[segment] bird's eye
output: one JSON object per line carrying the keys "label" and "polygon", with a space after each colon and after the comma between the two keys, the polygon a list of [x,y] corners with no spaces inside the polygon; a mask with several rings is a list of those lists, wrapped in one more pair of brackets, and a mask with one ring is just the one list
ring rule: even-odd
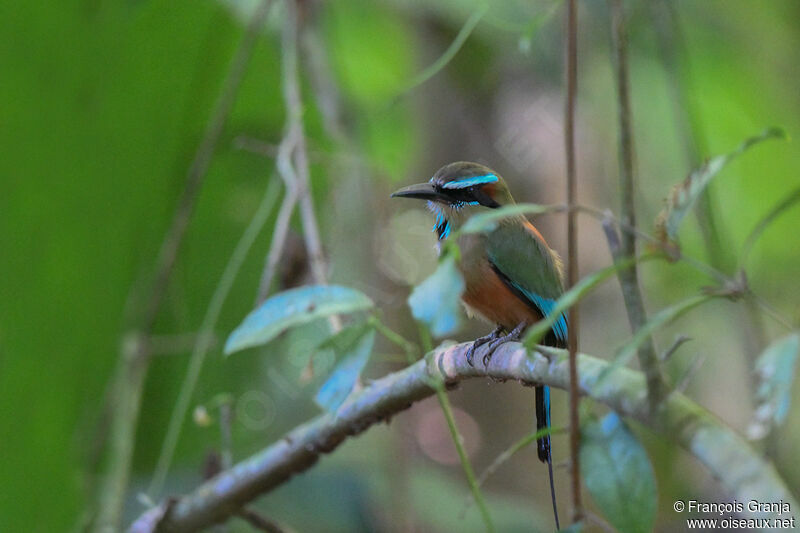
{"label": "bird's eye", "polygon": [[482,190],[482,187],[476,187],[471,191],[471,195],[474,201],[481,205],[491,208],[496,208],[500,206],[490,195]]}

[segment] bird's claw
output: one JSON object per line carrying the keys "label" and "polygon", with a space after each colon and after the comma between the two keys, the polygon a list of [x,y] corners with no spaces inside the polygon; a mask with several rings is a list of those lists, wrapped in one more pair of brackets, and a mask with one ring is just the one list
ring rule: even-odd
{"label": "bird's claw", "polygon": [[[503,330],[502,326],[498,326],[488,335],[476,339],[468,349],[466,353],[466,360],[470,366],[474,366],[474,355],[478,348],[487,343],[492,342],[497,340]],[[484,356],[484,364],[486,363],[486,359]]]}
{"label": "bird's claw", "polygon": [[522,332],[525,328],[528,325],[524,322],[518,325],[507,335],[497,338],[490,343],[485,355],[484,354],[483,360],[484,366],[487,367],[494,353],[501,345],[505,343],[519,340]]}
{"label": "bird's claw", "polygon": [[473,357],[474,359],[474,354],[476,350],[476,347],[477,341],[476,341],[472,343],[472,344],[468,349],[466,353],[466,359],[468,363],[470,366],[474,366]]}

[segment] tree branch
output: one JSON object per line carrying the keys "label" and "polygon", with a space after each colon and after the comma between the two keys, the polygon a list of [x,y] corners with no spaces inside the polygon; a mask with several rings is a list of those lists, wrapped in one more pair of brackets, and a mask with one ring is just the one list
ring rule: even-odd
{"label": "tree branch", "polygon": [[[294,475],[310,468],[322,454],[331,452],[349,437],[354,436],[408,408],[414,403],[435,394],[437,379],[452,387],[464,379],[489,377],[495,380],[515,380],[524,385],[544,384],[563,389],[569,386],[568,363],[563,351],[551,350],[556,356],[551,360],[538,353],[528,355],[519,343],[507,343],[496,350],[487,368],[469,365],[464,358],[470,344],[466,343],[437,350],[411,366],[377,380],[349,398],[335,414],[326,413],[294,429],[277,442],[205,483],[185,497],[169,500],[144,514],[131,526],[130,533],[173,532],[195,531],[226,520],[239,512],[242,506],[282,484]],[[799,505],[772,465],[756,453],[744,439],[706,410],[682,394],[673,392],[665,397],[662,408],[654,412],[650,410],[647,399],[645,378],[641,373],[622,367],[600,379],[609,364],[595,357],[580,355],[580,393],[593,397],[621,414],[635,419],[675,441],[692,454],[718,479],[724,491],[740,501],[787,502],[795,509]],[[480,352],[475,360],[483,361]]]}

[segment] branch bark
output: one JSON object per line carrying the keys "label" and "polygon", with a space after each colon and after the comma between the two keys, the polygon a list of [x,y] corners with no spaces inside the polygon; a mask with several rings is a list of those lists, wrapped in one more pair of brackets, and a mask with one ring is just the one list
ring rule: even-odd
{"label": "branch bark", "polygon": [[[544,384],[563,389],[569,386],[568,362],[563,351],[553,350],[555,356],[550,359],[539,353],[527,354],[519,343],[509,343],[498,348],[487,367],[469,365],[464,358],[470,344],[466,343],[437,350],[411,366],[377,380],[349,398],[335,414],[326,413],[294,429],[277,442],[205,483],[190,494],[178,499],[172,498],[144,514],[130,527],[130,533],[173,532],[191,532],[222,522],[237,513],[247,503],[314,465],[322,454],[331,452],[349,437],[354,436],[408,408],[414,403],[435,394],[437,381],[442,379],[449,388],[466,379],[491,377],[495,381],[515,380],[526,386]],[[703,408],[681,393],[673,392],[666,396],[661,409],[654,412],[648,406],[645,377],[641,373],[625,368],[620,368],[600,379],[608,365],[604,360],[582,354],[579,358],[581,392],[675,441],[692,454],[718,479],[724,491],[739,501],[787,502],[795,509],[798,503],[772,465],[752,449],[746,440]],[[475,360],[483,361],[480,352]]]}

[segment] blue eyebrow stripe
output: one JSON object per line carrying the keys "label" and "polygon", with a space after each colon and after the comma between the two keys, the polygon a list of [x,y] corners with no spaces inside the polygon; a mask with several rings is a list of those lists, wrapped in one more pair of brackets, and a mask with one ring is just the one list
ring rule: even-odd
{"label": "blue eyebrow stripe", "polygon": [[442,185],[442,188],[447,189],[458,189],[471,187],[477,185],[482,185],[499,181],[498,180],[497,176],[491,174],[486,174],[488,175],[477,176],[448,182]]}

